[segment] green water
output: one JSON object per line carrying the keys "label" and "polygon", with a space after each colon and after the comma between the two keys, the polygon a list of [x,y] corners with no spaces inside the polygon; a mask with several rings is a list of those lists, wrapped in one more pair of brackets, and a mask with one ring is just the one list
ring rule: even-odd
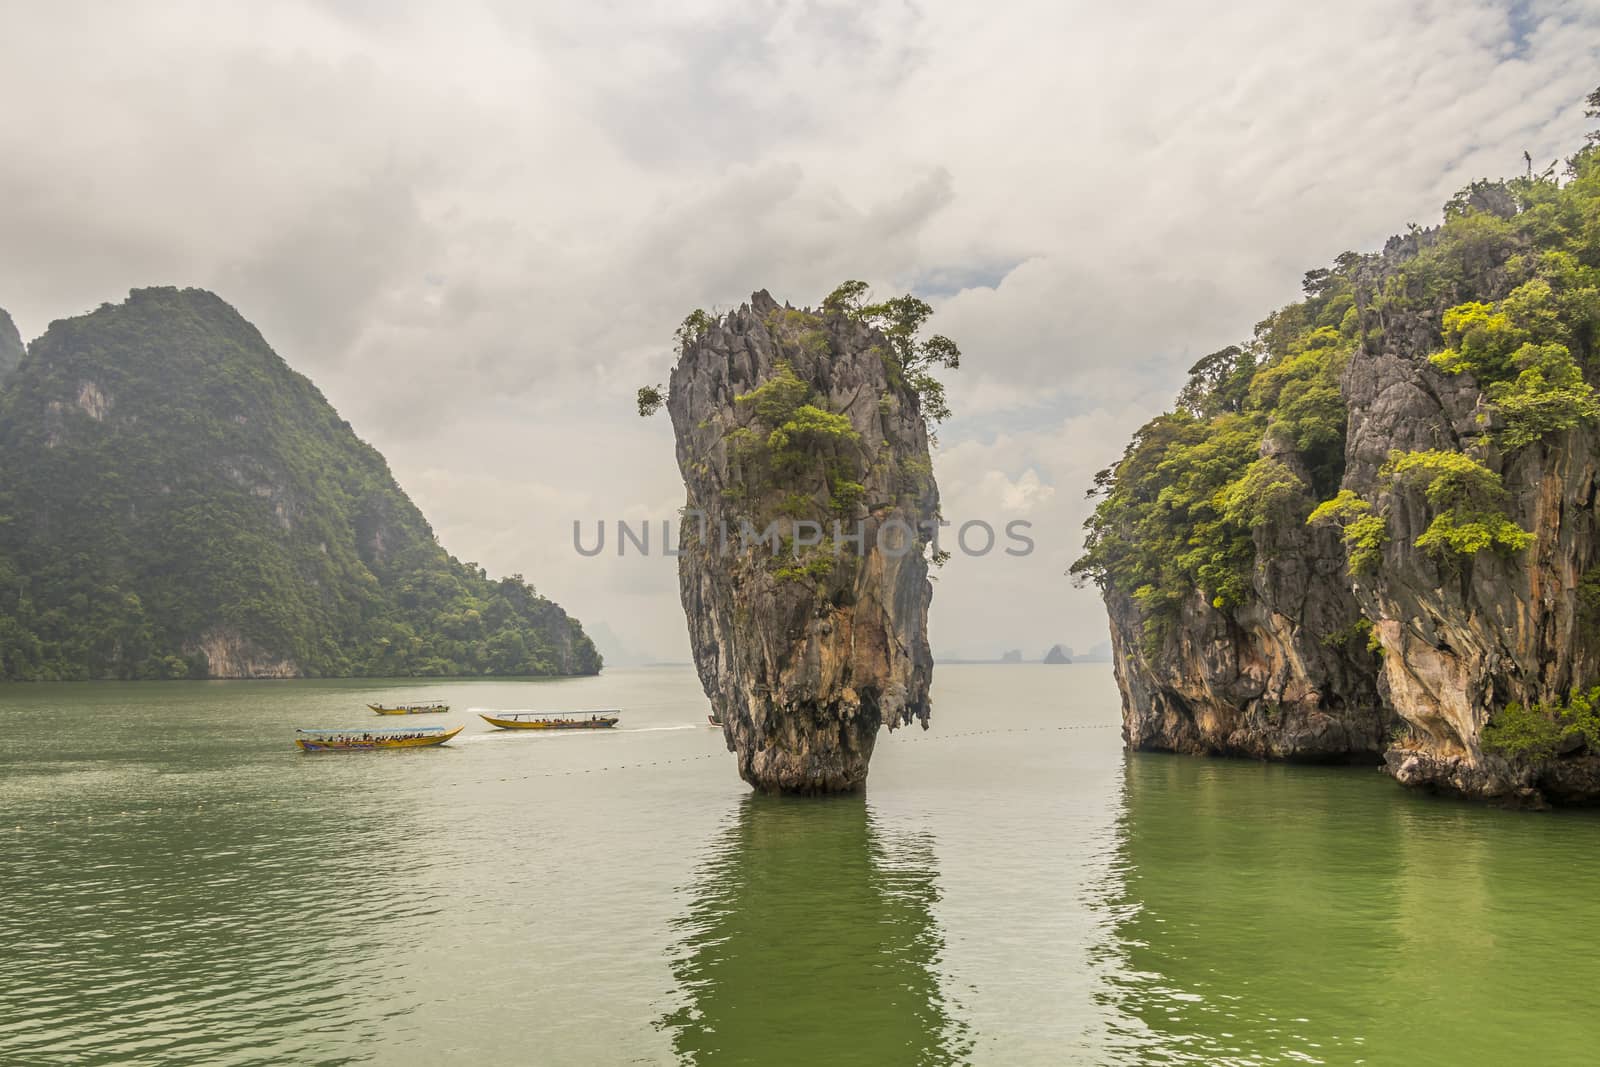
{"label": "green water", "polygon": [[[142,684],[9,687],[0,699],[0,1064],[1169,1063],[1592,1063],[1600,971],[1587,937],[1600,887],[1600,819],[1587,814],[1517,815],[1412,796],[1365,769],[1319,769],[1122,754],[1107,667],[941,666],[934,729],[884,735],[866,797],[797,802],[752,797],[736,778],[689,669],[608,672],[603,678],[552,682]],[[419,722],[469,725],[449,747],[411,752],[302,755],[289,742],[293,726],[369,725],[364,702],[379,697],[449,700],[457,710]],[[555,736],[491,732],[467,708],[624,708],[619,731]]]}

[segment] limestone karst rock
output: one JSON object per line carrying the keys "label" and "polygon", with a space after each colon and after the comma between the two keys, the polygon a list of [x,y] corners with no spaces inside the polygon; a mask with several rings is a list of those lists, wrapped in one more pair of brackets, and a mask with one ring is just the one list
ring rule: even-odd
{"label": "limestone karst rock", "polygon": [[1380,253],[1348,253],[1304,278],[1305,298],[1262,321],[1253,340],[1199,360],[1175,408],[1142,427],[1117,466],[1096,479],[1098,504],[1084,556],[1073,569],[1099,583],[1109,609],[1128,747],[1290,759],[1379,761],[1402,784],[1527,805],[1600,800],[1600,491],[1600,260],[1595,229],[1577,223],[1600,209],[1600,147],[1573,157],[1568,177],[1474,183],[1447,205],[1444,225],[1392,238]]}
{"label": "limestone karst rock", "polygon": [[[1573,730],[1549,759],[1508,759],[1485,744],[1485,726],[1506,705],[1553,705],[1600,681],[1594,577],[1600,570],[1600,515],[1595,511],[1600,474],[1600,427],[1585,424],[1514,450],[1503,447],[1505,421],[1470,375],[1449,375],[1418,355],[1436,344],[1427,315],[1393,316],[1384,342],[1357,352],[1343,378],[1343,393],[1349,409],[1349,437],[1343,486],[1377,501],[1386,514],[1389,533],[1380,564],[1353,577],[1352,588],[1381,648],[1381,689],[1406,724],[1406,736],[1386,753],[1386,769],[1404,784],[1535,805],[1600,800],[1600,752]],[[1395,450],[1457,452],[1477,456],[1506,489],[1505,512],[1517,528],[1533,536],[1521,552],[1482,550],[1463,560],[1415,550],[1433,515],[1423,489],[1396,478],[1387,467]],[[1419,252],[1414,240],[1390,246],[1391,271]],[[1483,299],[1505,299],[1511,280],[1495,279],[1478,294]]]}
{"label": "limestone karst rock", "polygon": [[1144,614],[1126,590],[1106,590],[1113,640],[1113,663],[1123,700],[1123,737],[1129,748],[1311,762],[1379,762],[1400,719],[1379,697],[1376,661],[1360,642],[1328,641],[1328,635],[1349,632],[1362,616],[1343,578],[1344,558],[1336,537],[1297,522],[1265,526],[1256,533],[1261,544],[1283,546],[1258,572],[1248,602],[1219,609],[1198,592],[1181,603],[1179,623],[1157,644],[1146,639]]}
{"label": "limestone karst rock", "polygon": [[883,334],[843,313],[821,314],[780,306],[763,290],[741,307],[684,338],[668,401],[687,498],[679,560],[680,591],[699,675],[744,780],[765,792],[844,793],[863,786],[879,728],[928,721],[932,658],[925,630],[931,590],[925,546],[939,504],[928,451],[928,430],[915,391],[897,375]]}

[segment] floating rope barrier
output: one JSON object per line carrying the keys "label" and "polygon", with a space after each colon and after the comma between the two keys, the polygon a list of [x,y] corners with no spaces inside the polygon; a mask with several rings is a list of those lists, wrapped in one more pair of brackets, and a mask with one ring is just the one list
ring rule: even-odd
{"label": "floating rope barrier", "polygon": [[958,738],[1002,734],[1008,734],[1096,729],[1120,729],[1121,723],[1106,723],[1104,724],[1080,724],[1057,726],[1028,727],[970,731],[955,733],[940,733],[926,732],[912,735],[912,740],[949,740]]}
{"label": "floating rope barrier", "polygon": [[[504,777],[442,783],[448,787],[459,787],[493,782],[506,783],[545,778],[559,778],[691,763],[728,756],[729,752],[719,751],[695,755],[597,767],[542,771]],[[940,741],[996,735],[1087,730],[1120,729],[1120,723],[1080,724],[967,731],[952,733],[921,733],[910,736],[912,741]]]}

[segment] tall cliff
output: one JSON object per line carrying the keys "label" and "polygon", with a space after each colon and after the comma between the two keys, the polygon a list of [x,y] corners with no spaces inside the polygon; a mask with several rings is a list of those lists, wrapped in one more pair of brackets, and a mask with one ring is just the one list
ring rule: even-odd
{"label": "tall cliff", "polygon": [[1197,362],[1175,409],[1141,428],[1119,464],[1096,479],[1100,499],[1076,573],[1101,585],[1110,614],[1129,747],[1295,759],[1381,759],[1401,783],[1532,804],[1600,799],[1600,661],[1600,534],[1595,509],[1600,377],[1600,155],[1592,146],[1571,159],[1566,175],[1477,183],[1447,204],[1443,225],[1392,239],[1380,254],[1347,254],[1305,277],[1306,299],[1266,318],[1250,341]]}
{"label": "tall cliff", "polygon": [[51,324],[0,390],[0,679],[595,673],[601,661],[579,623],[516,577],[498,582],[447,554],[375,450],[359,440],[309,380],[289,368],[235,310],[208,291],[136,289],[124,303]]}
{"label": "tall cliff", "polygon": [[746,781],[764,791],[810,793],[853,791],[864,784],[879,727],[928,721],[932,661],[925,630],[932,592],[924,548],[939,505],[928,452],[928,430],[916,390],[896,368],[889,338],[857,317],[838,310],[820,313],[779,306],[764,290],[731,314],[688,327],[667,400],[688,497],[679,562],[680,589],[699,675]]}
{"label": "tall cliff", "polygon": [[[1589,384],[1600,376],[1600,231],[1593,223],[1569,240],[1553,241],[1540,220],[1554,209],[1600,219],[1600,172],[1590,161],[1567,189],[1478,190],[1471,198],[1493,243],[1468,293],[1473,301],[1437,316],[1423,309],[1376,307],[1383,334],[1356,353],[1342,378],[1350,428],[1343,488],[1383,525],[1366,561],[1352,568],[1352,589],[1381,646],[1381,688],[1409,726],[1386,755],[1387,768],[1403,783],[1531,802],[1600,800],[1600,722],[1586,709],[1600,674],[1600,516],[1595,512],[1600,410]],[[1450,227],[1392,243],[1373,270],[1378,277],[1395,276],[1450,255]]]}

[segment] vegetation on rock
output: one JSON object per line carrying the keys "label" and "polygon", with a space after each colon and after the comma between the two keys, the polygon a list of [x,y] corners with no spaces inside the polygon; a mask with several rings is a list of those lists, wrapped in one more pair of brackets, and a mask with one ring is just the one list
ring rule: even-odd
{"label": "vegetation on rock", "polygon": [[1500,476],[1475,459],[1460,452],[1429,450],[1420,452],[1394,453],[1379,473],[1403,480],[1420,489],[1435,512],[1430,524],[1414,545],[1441,557],[1452,555],[1468,556],[1490,548],[1519,553],[1533,541],[1533,535],[1517,526],[1505,513],[1506,495]]}
{"label": "vegetation on rock", "polygon": [[868,303],[869,287],[860,280],[847,280],[823,300],[823,312],[839,314],[879,329],[888,342],[891,350],[885,355],[886,365],[891,371],[891,382],[902,381],[918,396],[923,414],[934,424],[950,417],[944,385],[932,372],[934,368],[958,369],[961,353],[955,342],[942,334],[920,339],[920,331],[934,312],[931,306],[910,293],[878,303]]}
{"label": "vegetation on rock", "polygon": [[[1533,804],[1600,799],[1600,758],[1594,712],[1600,671],[1600,527],[1593,496],[1600,428],[1600,140],[1592,137],[1564,169],[1468,186],[1446,205],[1441,226],[1409,229],[1372,254],[1346,253],[1304,277],[1305,298],[1261,322],[1252,339],[1197,361],[1173,409],[1140,428],[1118,464],[1096,476],[1085,550],[1072,572],[1101,586],[1110,614],[1129,747],[1286,758],[1370,758],[1380,751],[1387,771],[1404,784]],[[1600,118],[1600,90],[1589,109]]]}
{"label": "vegetation on rock", "polygon": [[1308,524],[1333,523],[1342,530],[1349,572],[1354,575],[1374,570],[1381,563],[1383,546],[1389,541],[1386,519],[1381,515],[1372,514],[1372,504],[1351,490],[1345,489],[1317,506],[1308,518]]}
{"label": "vegetation on rock", "polygon": [[[869,303],[870,289],[864,281],[848,280],[840,284],[822,302],[820,315],[807,310],[781,309],[768,325],[772,328],[802,326],[798,343],[812,355],[825,354],[828,341],[822,317],[836,314],[878,329],[889,346],[880,352],[893,382],[906,384],[917,396],[921,413],[934,424],[950,417],[944,384],[933,372],[934,368],[957,369],[962,355],[956,343],[944,335],[919,336],[923,327],[934,312],[931,305],[909,293],[877,303]],[[681,355],[686,346],[698,340],[718,321],[710,313],[698,308],[689,314],[675,333],[675,350]],[[640,387],[637,392],[637,411],[643,418],[653,415],[667,402],[665,392],[660,384]]]}
{"label": "vegetation on rock", "polygon": [[[687,347],[697,341],[715,322],[715,318],[703,309],[696,308],[687,316],[675,332],[675,350],[681,355]],[[664,406],[667,400],[666,390],[661,384],[641,386],[637,391],[636,399],[638,412],[641,417],[651,417]]]}
{"label": "vegetation on rock", "polygon": [[1586,746],[1590,752],[1600,752],[1600,686],[1584,692],[1573,691],[1567,700],[1536,704],[1528,708],[1514,701],[1496,713],[1484,728],[1481,743],[1484,751],[1510,759],[1537,762],[1551,759],[1563,752]]}
{"label": "vegetation on rock", "polygon": [[788,361],[779,360],[773,377],[753,390],[735,397],[736,405],[749,408],[755,416],[749,424],[730,431],[726,436],[738,465],[738,487],[744,498],[753,504],[781,490],[785,495],[775,509],[794,517],[805,517],[812,488],[820,483],[833,511],[850,514],[860,502],[863,491],[860,466],[865,461],[859,448],[848,448],[862,440],[847,416],[825,410],[809,385],[797,377]]}
{"label": "vegetation on rock", "polygon": [[[1472,374],[1506,426],[1497,439],[1507,451],[1525,447],[1543,438],[1600,419],[1600,403],[1569,348],[1576,338],[1592,351],[1600,318],[1595,275],[1578,276],[1562,253],[1541,273],[1517,287],[1502,301],[1490,303],[1471,301],[1446,310],[1442,322],[1447,349],[1430,357],[1433,364],[1450,374]],[[1558,274],[1563,276],[1559,293],[1550,282]]]}
{"label": "vegetation on rock", "polygon": [[[866,283],[851,280],[834,289],[816,310],[773,306],[762,315],[762,324],[778,354],[769,379],[735,397],[732,415],[717,414],[716,427],[732,461],[732,482],[721,490],[725,503],[759,535],[773,522],[808,521],[821,525],[860,516],[866,508],[890,505],[895,501],[867,499],[875,453],[883,463],[888,453],[861,438],[847,414],[829,409],[827,399],[795,372],[795,360],[811,365],[832,359],[838,338],[865,326],[876,339],[870,351],[881,360],[889,385],[878,399],[880,417],[888,418],[894,405],[906,403],[930,423],[949,416],[944,389],[933,369],[959,367],[961,352],[953,341],[941,335],[921,336],[933,309],[911,294],[871,304]],[[815,582],[834,571],[833,553],[818,545],[801,545],[792,535],[774,535],[778,546],[769,562],[772,573],[781,580]],[[890,479],[900,499],[917,498],[931,483],[931,464],[912,456],[900,457]],[[681,357],[722,321],[699,308],[690,313],[675,333],[675,348]],[[640,387],[636,399],[639,416],[649,417],[668,404],[669,395],[661,385]],[[919,546],[926,551],[932,542],[919,530],[915,535]],[[940,551],[931,557],[936,566],[949,558]]]}
{"label": "vegetation on rock", "polygon": [[1391,459],[1389,490],[1369,499],[1339,485],[1344,473],[1347,414],[1339,377],[1354,352],[1382,345],[1387,331],[1426,329],[1435,337],[1431,363],[1448,375],[1469,375],[1484,393],[1485,446],[1514,451],[1600,420],[1593,381],[1600,380],[1600,147],[1589,146],[1571,160],[1563,180],[1551,174],[1473,184],[1447,204],[1444,224],[1435,231],[1413,231],[1414,256],[1344,253],[1329,267],[1306,274],[1303,300],[1267,317],[1249,340],[1196,362],[1174,408],[1139,429],[1118,464],[1097,475],[1084,552],[1070,573],[1135,599],[1155,637],[1171,625],[1181,604],[1196,590],[1219,609],[1246,601],[1259,560],[1252,535],[1275,521],[1307,520],[1342,527],[1353,574],[1382,567],[1389,491],[1420,490],[1433,512],[1431,524],[1415,546],[1446,560],[1488,550],[1519,551],[1530,539],[1504,512],[1505,491],[1479,456],[1426,451]]}
{"label": "vegetation on rock", "polygon": [[898,341],[843,310],[793,309],[762,290],[682,343],[667,402],[687,494],[679,567],[679,586],[699,676],[746,782],[774,792],[829,793],[861,788],[879,730],[929,718],[932,657],[926,639],[929,551],[939,500],[929,457],[927,417],[919,395],[897,372],[896,344],[922,350],[914,331]]}

